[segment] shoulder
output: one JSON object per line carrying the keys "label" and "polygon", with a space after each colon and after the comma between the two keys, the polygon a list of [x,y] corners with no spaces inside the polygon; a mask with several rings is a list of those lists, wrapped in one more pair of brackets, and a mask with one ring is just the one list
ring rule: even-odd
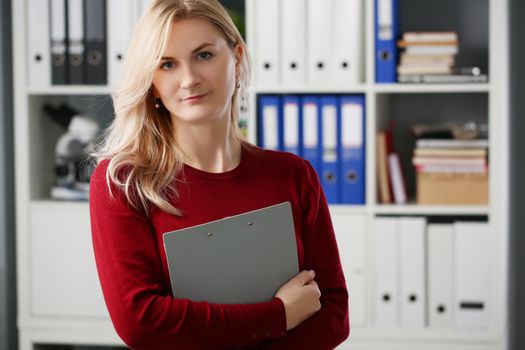
{"label": "shoulder", "polygon": [[[90,194],[95,195],[99,195],[113,193],[113,194],[121,192],[121,186],[115,185],[114,178],[110,175],[114,171],[112,168],[114,165],[111,159],[103,159],[96,165],[90,179]],[[123,166],[116,169],[117,178],[118,182],[125,180],[125,174],[130,171],[129,166]]]}

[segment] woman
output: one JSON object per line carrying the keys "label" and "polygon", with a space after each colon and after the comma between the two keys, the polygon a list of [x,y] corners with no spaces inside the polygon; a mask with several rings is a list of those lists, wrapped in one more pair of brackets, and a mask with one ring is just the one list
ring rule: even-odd
{"label": "woman", "polygon": [[[249,67],[245,44],[223,7],[215,0],[157,0],[152,2],[138,24],[128,51],[122,79],[113,96],[116,117],[97,152],[93,154],[99,164],[91,178],[90,207],[93,241],[98,272],[107,306],[116,331],[128,346],[135,349],[224,349],[247,348],[272,349],[332,349],[346,338],[349,331],[347,302],[348,297],[327,205],[317,176],[309,163],[291,154],[263,150],[241,141],[237,125],[239,110],[237,100],[240,89],[248,83]],[[279,203],[291,201],[296,234],[300,273],[280,288],[272,301],[263,303],[238,305],[214,304],[177,299],[172,296],[168,270],[162,239],[163,233],[219,219]]]}

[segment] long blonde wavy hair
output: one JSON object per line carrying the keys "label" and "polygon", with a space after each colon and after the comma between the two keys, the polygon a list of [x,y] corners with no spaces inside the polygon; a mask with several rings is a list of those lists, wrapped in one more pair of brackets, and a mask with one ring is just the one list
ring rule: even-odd
{"label": "long blonde wavy hair", "polygon": [[240,88],[235,90],[231,98],[231,128],[234,136],[244,145],[238,125],[239,109],[239,96],[244,93],[249,81],[250,63],[244,40],[223,6],[216,0],[152,0],[136,26],[124,62],[121,78],[112,94],[115,116],[113,122],[105,131],[99,143],[91,154],[97,164],[104,160],[109,160],[106,176],[107,184],[111,192],[111,183],[122,189],[128,201],[134,208],[143,210],[149,216],[149,204],[155,205],[164,211],[174,215],[182,215],[170,202],[168,198],[179,195],[174,183],[183,167],[182,151],[174,139],[173,127],[169,111],[163,108],[156,110],[151,87],[154,73],[160,63],[162,55],[169,39],[173,23],[184,19],[195,18],[205,19],[216,26],[223,34],[231,48],[240,45],[243,52],[239,80]]}

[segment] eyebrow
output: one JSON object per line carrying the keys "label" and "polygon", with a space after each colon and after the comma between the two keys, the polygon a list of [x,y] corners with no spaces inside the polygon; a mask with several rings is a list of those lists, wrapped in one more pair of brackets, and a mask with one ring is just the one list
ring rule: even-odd
{"label": "eyebrow", "polygon": [[[204,43],[200,45],[191,52],[191,54],[193,54],[208,46],[214,46],[214,44],[210,43]],[[165,58],[164,55],[161,59],[161,60],[174,59],[173,57],[166,56]]]}

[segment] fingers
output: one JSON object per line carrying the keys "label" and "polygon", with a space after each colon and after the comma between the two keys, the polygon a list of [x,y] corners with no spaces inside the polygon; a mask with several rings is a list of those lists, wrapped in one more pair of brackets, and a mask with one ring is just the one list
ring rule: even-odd
{"label": "fingers", "polygon": [[313,280],[315,276],[315,272],[312,270],[304,270],[294,277],[295,280],[302,285],[305,285],[309,283]]}
{"label": "fingers", "polygon": [[313,280],[311,281],[307,284],[305,285],[313,287],[313,290],[314,288],[319,297],[321,296],[321,292],[317,283]]}

